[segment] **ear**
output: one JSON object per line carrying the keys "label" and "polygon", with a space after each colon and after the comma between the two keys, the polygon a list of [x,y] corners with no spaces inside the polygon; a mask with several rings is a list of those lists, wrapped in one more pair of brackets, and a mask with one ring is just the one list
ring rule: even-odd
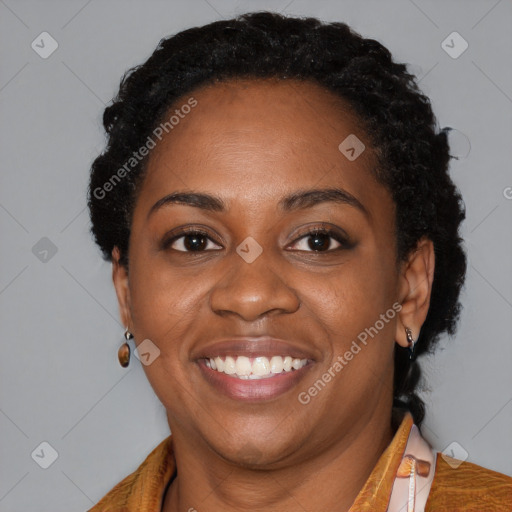
{"label": "ear", "polygon": [[128,271],[126,267],[120,264],[119,260],[121,255],[118,247],[114,246],[112,253],[112,276],[115,288],[119,306],[121,319],[124,326],[128,328],[133,334],[132,325],[129,284],[128,281]]}
{"label": "ear", "polygon": [[399,294],[399,301],[403,308],[399,311],[395,339],[403,348],[408,346],[405,328],[407,327],[411,329],[414,341],[418,339],[421,327],[426,319],[429,309],[435,265],[434,243],[424,236],[418,243],[416,247],[410,254],[407,261],[403,262],[400,273]]}

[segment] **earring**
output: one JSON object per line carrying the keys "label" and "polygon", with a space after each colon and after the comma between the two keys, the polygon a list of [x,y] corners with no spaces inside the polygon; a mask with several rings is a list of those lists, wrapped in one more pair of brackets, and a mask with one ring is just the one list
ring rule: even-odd
{"label": "earring", "polygon": [[118,357],[120,365],[125,368],[129,365],[131,352],[130,347],[127,341],[133,338],[133,334],[129,332],[127,327],[124,336],[126,340],[121,346],[118,351]]}
{"label": "earring", "polygon": [[408,327],[406,327],[405,330],[407,338],[408,344],[409,358],[412,360],[414,354],[415,340],[413,339],[412,330]]}

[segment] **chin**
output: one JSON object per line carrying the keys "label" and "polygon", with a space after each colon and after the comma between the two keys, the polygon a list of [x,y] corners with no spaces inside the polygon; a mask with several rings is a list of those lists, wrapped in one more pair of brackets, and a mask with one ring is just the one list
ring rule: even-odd
{"label": "chin", "polygon": [[267,433],[259,433],[249,430],[242,432],[238,430],[236,436],[228,445],[227,441],[227,436],[223,436],[219,439],[214,439],[208,440],[209,436],[205,436],[205,439],[214,451],[224,459],[234,465],[244,467],[248,469],[257,469],[261,470],[282,467],[286,459],[296,452],[299,440],[294,437],[282,438],[282,431],[276,428],[275,436]]}

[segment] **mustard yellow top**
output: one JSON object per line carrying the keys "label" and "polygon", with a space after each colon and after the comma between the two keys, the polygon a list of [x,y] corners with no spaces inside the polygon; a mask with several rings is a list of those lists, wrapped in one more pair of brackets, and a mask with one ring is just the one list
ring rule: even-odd
{"label": "mustard yellow top", "polygon": [[[468,462],[454,463],[455,460],[437,453],[435,475],[424,512],[512,512],[512,477],[496,472]],[[157,512],[161,510],[165,489],[176,472],[171,435],[158,445],[147,457],[137,470],[120,482],[88,512]],[[382,454],[372,472],[348,512],[386,512],[395,476],[401,461],[413,422],[411,414],[406,412],[391,442]]]}

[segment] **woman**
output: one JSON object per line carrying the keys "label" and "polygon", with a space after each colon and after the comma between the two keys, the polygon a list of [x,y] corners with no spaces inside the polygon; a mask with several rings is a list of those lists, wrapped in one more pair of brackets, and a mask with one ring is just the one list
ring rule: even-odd
{"label": "woman", "polygon": [[[466,260],[458,230],[465,215],[461,198],[448,174],[449,152],[446,130],[438,131],[429,101],[418,89],[413,76],[376,41],[362,38],[345,24],[290,18],[262,11],[188,30],[162,41],[151,57],[124,77],[116,100],[105,110],[104,125],[109,138],[106,150],[93,164],[89,192],[92,232],[105,258],[113,262],[113,279],[128,340],[133,338],[149,381],[166,409],[172,435],[154,449],[137,471],[123,480],[91,510],[161,511],[308,510],[336,511],[435,510],[512,510],[512,478],[434,452],[419,433],[425,407],[415,392],[420,373],[415,357],[432,350],[441,333],[454,333],[460,307],[458,296],[465,277]],[[118,351],[122,366],[129,364],[130,349],[126,342]]]}

